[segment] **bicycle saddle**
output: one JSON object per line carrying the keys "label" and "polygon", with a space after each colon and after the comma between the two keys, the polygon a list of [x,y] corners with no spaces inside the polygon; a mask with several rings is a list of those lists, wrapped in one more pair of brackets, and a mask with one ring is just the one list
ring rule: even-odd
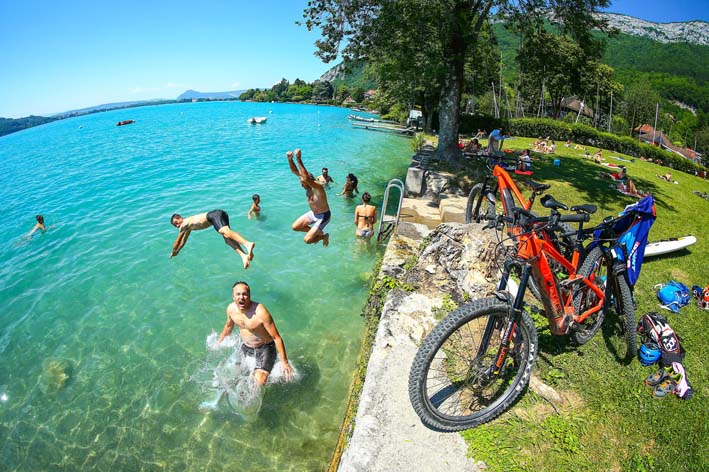
{"label": "bicycle saddle", "polygon": [[541,193],[551,188],[551,185],[547,184],[538,183],[531,180],[527,180],[526,183],[532,188],[533,192],[537,193]]}
{"label": "bicycle saddle", "polygon": [[569,210],[567,206],[555,200],[552,196],[547,194],[543,197],[542,197],[541,201],[542,205],[546,208],[557,209]]}
{"label": "bicycle saddle", "polygon": [[584,205],[580,205],[571,207],[571,211],[573,211],[579,213],[592,214],[596,212],[597,211],[597,207],[596,205],[588,204],[582,204]]}

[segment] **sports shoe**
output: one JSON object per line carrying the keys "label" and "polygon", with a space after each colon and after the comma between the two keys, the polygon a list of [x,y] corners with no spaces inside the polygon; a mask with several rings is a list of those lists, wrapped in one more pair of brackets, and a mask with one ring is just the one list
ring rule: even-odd
{"label": "sports shoe", "polygon": [[681,399],[686,400],[690,399],[693,395],[693,389],[688,380],[686,372],[682,364],[678,362],[672,362],[672,369],[677,375],[679,377],[676,381],[676,387],[675,394]]}
{"label": "sports shoe", "polygon": [[668,378],[668,374],[664,367],[660,367],[658,371],[652,373],[646,378],[644,382],[647,386],[654,387],[661,383],[664,379]]}
{"label": "sports shoe", "polygon": [[675,393],[677,382],[671,377],[669,376],[660,383],[654,387],[653,392],[653,396],[656,398],[663,398],[669,394]]}

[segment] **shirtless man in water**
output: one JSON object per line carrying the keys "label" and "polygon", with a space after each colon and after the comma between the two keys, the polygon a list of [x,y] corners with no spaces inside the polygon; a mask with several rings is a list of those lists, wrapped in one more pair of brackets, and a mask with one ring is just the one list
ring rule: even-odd
{"label": "shirtless man in water", "polygon": [[363,204],[356,207],[354,218],[354,222],[356,226],[356,236],[365,240],[369,241],[373,234],[373,230],[376,219],[376,208],[374,205],[370,205],[371,197],[368,192],[363,192],[362,199]]}
{"label": "shirtless man in water", "polygon": [[330,175],[329,177],[328,171],[329,173],[328,168],[324,167],[322,169],[322,174],[316,178],[317,182],[324,186],[324,187],[328,187],[330,183],[334,183],[334,181]]}
{"label": "shirtless man in water", "polygon": [[322,232],[330,220],[331,214],[327,200],[326,193],[323,186],[315,180],[314,176],[306,169],[302,161],[300,149],[295,149],[295,155],[298,166],[293,161],[293,152],[289,151],[286,154],[291,171],[299,178],[301,185],[306,190],[306,197],[311,210],[301,216],[292,223],[292,230],[308,233],[303,237],[306,244],[315,244],[322,241],[325,248],[329,243],[329,233]]}
{"label": "shirtless man in water", "polygon": [[[170,258],[177,256],[186,243],[189,236],[193,230],[202,230],[212,225],[218,233],[223,236],[225,243],[231,247],[239,254],[242,259],[244,268],[248,268],[253,257],[253,251],[255,243],[249,241],[244,238],[238,233],[230,229],[228,214],[222,210],[215,210],[207,213],[203,213],[185,218],[176,213],[171,216],[171,224],[179,229],[179,233],[174,243]],[[241,248],[240,244],[245,245],[246,251]]]}
{"label": "shirtless man in water", "polygon": [[254,372],[254,380],[259,387],[265,384],[274,365],[277,353],[281,360],[285,380],[290,381],[293,377],[293,370],[288,361],[285,346],[271,315],[263,304],[250,300],[250,287],[246,282],[240,281],[234,284],[232,290],[233,302],[229,304],[226,311],[227,317],[219,342],[231,333],[235,325],[238,327],[240,336],[243,342],[241,349],[244,356],[251,356],[255,358],[256,364]]}

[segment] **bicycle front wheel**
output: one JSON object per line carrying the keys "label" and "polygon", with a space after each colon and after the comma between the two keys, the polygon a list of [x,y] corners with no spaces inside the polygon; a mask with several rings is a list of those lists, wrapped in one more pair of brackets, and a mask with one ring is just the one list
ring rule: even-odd
{"label": "bicycle front wheel", "polygon": [[474,222],[478,223],[483,219],[494,219],[495,215],[496,198],[493,192],[488,188],[484,188],[482,182],[473,186],[469,194],[466,206],[465,221],[467,225]]}
{"label": "bicycle front wheel", "polygon": [[413,408],[425,424],[435,429],[450,432],[471,428],[492,420],[508,409],[521,393],[528,382],[537,356],[537,334],[532,321],[525,311],[513,331],[504,365],[497,368],[495,364],[509,316],[509,305],[496,298],[486,298],[464,305],[444,318],[425,339],[415,357],[409,376],[409,395]]}
{"label": "bicycle front wheel", "polygon": [[624,272],[615,276],[615,280],[617,285],[617,293],[615,297],[616,310],[622,317],[624,324],[624,335],[626,343],[626,358],[631,360],[637,353],[637,338],[635,312],[635,308],[633,300],[631,288],[624,275]]}

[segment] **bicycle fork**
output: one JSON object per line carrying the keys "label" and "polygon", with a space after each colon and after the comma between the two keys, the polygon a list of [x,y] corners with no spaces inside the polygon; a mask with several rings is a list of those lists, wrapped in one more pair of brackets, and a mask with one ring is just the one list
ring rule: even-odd
{"label": "bicycle fork", "polygon": [[[505,364],[510,348],[510,344],[513,340],[518,321],[521,318],[524,296],[531,271],[531,267],[527,264],[520,264],[516,261],[506,260],[504,271],[496,292],[496,296],[505,300],[508,306],[508,314],[501,342],[496,355],[494,364],[490,366],[486,373],[485,377],[495,376],[500,374]],[[511,266],[518,266],[521,270],[521,279],[517,292],[514,296],[507,290]],[[493,332],[500,322],[499,319],[489,318],[480,348],[482,350],[487,347],[492,338]],[[478,355],[483,354],[479,351]]]}

